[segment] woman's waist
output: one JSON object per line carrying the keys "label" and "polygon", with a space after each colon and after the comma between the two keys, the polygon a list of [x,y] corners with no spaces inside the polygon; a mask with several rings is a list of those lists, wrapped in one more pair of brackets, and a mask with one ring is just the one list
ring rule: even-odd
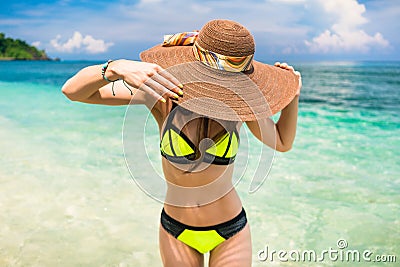
{"label": "woman's waist", "polygon": [[228,221],[236,216],[241,212],[242,208],[242,204],[239,197],[234,188],[230,188],[232,189],[224,195],[213,201],[206,204],[194,205],[188,206],[190,205],[185,206],[171,205],[167,203],[164,204],[164,209],[167,214],[176,220],[184,224],[192,226],[210,226],[219,224]]}
{"label": "woman's waist", "polygon": [[194,169],[191,168],[190,165],[185,165],[172,163],[164,159],[162,162],[163,171],[164,175],[169,187],[173,185],[179,186],[187,188],[192,187],[202,187],[209,188],[213,186],[230,186],[232,179],[234,167],[234,164],[226,166],[209,164],[201,164]]}
{"label": "woman's waist", "polygon": [[186,208],[194,208],[218,205],[219,201],[227,201],[226,196],[231,196],[234,187],[232,183],[232,178],[229,176],[224,176],[211,180],[207,183],[195,181],[204,179],[206,177],[200,176],[195,178],[191,177],[179,177],[183,182],[172,182],[167,179],[167,190],[164,202],[165,203],[171,206]]}

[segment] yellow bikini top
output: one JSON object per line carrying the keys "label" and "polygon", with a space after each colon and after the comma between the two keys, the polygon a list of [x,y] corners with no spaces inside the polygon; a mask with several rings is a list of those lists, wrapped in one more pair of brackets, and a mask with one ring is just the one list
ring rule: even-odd
{"label": "yellow bikini top", "polygon": [[[177,127],[172,122],[173,116],[175,114],[170,114],[163,132],[160,144],[161,155],[172,162],[184,164],[192,164],[196,156],[196,148],[192,141]],[[219,165],[228,165],[234,162],[237,152],[239,144],[239,136],[238,131],[234,130],[226,133],[215,142],[212,146],[205,150],[204,156],[202,161],[208,163]]]}

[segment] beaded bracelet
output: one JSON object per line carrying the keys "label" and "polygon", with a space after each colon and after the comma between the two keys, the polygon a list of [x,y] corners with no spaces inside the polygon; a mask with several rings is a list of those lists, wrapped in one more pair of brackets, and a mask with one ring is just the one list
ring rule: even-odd
{"label": "beaded bracelet", "polygon": [[107,71],[108,65],[114,60],[108,60],[102,67],[102,75],[103,79],[109,82],[114,82],[119,80],[120,79],[112,80],[114,81],[108,79],[105,75],[106,69]]}
{"label": "beaded bracelet", "polygon": [[[103,79],[109,82],[111,82],[113,83],[112,86],[112,93],[114,97],[115,95],[114,88],[114,82],[119,80],[121,79],[117,79],[113,81],[108,79],[105,75],[106,69],[107,71],[108,65],[114,60],[108,60],[102,67],[102,75]],[[133,93],[132,91],[128,86],[124,80],[123,79],[123,83],[128,90],[129,90],[131,95],[133,95]]]}

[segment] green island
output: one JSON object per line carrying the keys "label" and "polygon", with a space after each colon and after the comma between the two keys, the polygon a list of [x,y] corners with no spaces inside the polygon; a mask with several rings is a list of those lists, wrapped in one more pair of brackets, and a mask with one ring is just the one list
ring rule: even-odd
{"label": "green island", "polygon": [[44,50],[39,50],[35,47],[28,44],[24,41],[18,39],[6,38],[4,33],[0,33],[0,60],[6,61],[7,60],[52,60],[46,54]]}

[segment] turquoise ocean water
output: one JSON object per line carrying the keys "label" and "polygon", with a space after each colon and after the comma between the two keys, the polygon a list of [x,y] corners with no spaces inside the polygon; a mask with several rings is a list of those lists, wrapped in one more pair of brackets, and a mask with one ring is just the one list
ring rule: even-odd
{"label": "turquoise ocean water", "polygon": [[[126,107],[112,107],[72,103],[63,96],[60,90],[63,83],[80,68],[97,62],[0,62],[0,266],[161,266],[158,250],[158,223],[161,204],[148,197],[134,183],[125,164],[122,143],[122,126]],[[358,263],[331,259],[326,254],[323,262],[295,261],[284,255],[280,261],[276,254],[261,262],[257,255],[260,250],[295,251],[314,250],[318,255],[326,250],[372,252],[371,261],[378,255],[396,255],[398,265],[400,257],[400,62],[323,62],[294,64],[302,73],[303,81],[297,137],[293,149],[286,153],[278,153],[266,182],[255,194],[247,193],[248,181],[240,182],[238,189],[248,214],[252,233],[253,251],[253,266],[399,266],[393,263],[362,262]],[[147,115],[145,108],[135,107],[138,118]],[[337,242],[341,238],[347,242],[347,247],[339,250]],[[155,148],[150,157],[158,158]]]}

